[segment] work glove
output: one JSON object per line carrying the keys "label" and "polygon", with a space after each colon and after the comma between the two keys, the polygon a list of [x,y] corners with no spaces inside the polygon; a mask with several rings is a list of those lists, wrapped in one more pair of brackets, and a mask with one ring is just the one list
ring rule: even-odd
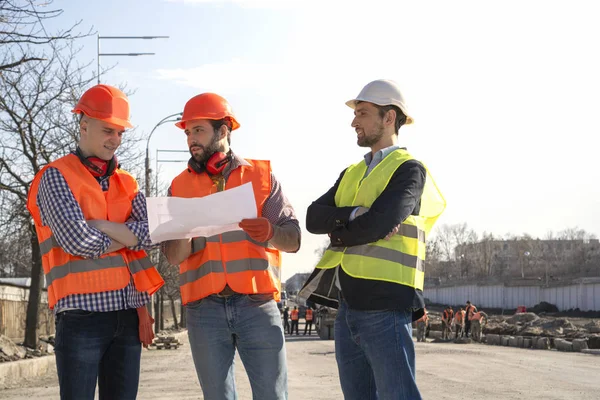
{"label": "work glove", "polygon": [[136,309],[138,314],[139,322],[139,338],[144,348],[148,348],[149,345],[152,344],[154,337],[153,328],[154,320],[149,314],[148,310],[146,306],[141,307]]}
{"label": "work glove", "polygon": [[266,242],[272,238],[274,233],[273,228],[269,220],[263,217],[258,217],[260,218],[244,219],[239,223],[239,227],[243,229],[251,238],[259,242]]}

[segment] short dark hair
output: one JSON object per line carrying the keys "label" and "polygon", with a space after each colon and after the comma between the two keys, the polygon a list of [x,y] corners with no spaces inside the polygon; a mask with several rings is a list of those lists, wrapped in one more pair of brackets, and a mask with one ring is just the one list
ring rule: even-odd
{"label": "short dark hair", "polygon": [[227,136],[228,144],[231,145],[231,139],[232,123],[230,118],[227,117],[219,120],[208,120],[216,133],[220,128],[221,126],[225,125],[227,128]]}
{"label": "short dark hair", "polygon": [[401,111],[399,107],[392,105],[381,106],[374,104],[377,109],[378,109],[380,118],[383,118],[388,111],[393,110],[396,112],[395,127],[395,131],[397,135],[400,127],[406,123],[407,119],[406,115]]}

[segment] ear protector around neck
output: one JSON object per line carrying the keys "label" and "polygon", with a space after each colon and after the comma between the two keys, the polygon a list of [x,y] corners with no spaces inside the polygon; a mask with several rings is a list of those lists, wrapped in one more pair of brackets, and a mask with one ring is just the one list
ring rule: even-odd
{"label": "ear protector around neck", "polygon": [[82,163],[94,177],[98,177],[111,176],[115,171],[118,167],[118,161],[115,155],[111,160],[107,161],[97,157],[85,157],[81,151],[79,147],[76,148],[76,154]]}
{"label": "ear protector around neck", "polygon": [[219,152],[215,152],[204,164],[198,163],[192,156],[188,162],[188,167],[193,171],[199,174],[206,171],[210,175],[216,175],[222,172],[225,168],[231,161],[233,157],[231,151],[227,153]]}

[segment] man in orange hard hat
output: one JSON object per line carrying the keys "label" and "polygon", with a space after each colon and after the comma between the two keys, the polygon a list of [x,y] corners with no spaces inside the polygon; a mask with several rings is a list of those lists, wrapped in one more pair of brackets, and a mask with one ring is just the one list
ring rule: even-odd
{"label": "man in orange hard hat", "polygon": [[174,179],[169,190],[169,195],[186,198],[201,197],[252,182],[258,218],[244,219],[239,224],[240,229],[209,237],[201,237],[165,242],[164,251],[171,264],[180,265],[180,286],[182,301],[186,306],[189,339],[198,377],[206,399],[236,399],[233,363],[236,348],[247,370],[254,398],[264,400],[287,398],[287,374],[284,333],[277,304],[280,296],[281,251],[296,252],[300,246],[300,228],[293,209],[271,169],[269,161],[244,159],[231,151],[231,132],[240,126],[228,102],[222,97],[213,93],[204,93],[190,99],[185,106],[182,118],[176,125],[185,131],[191,156],[187,169]]}
{"label": "man in orange hard hat", "polygon": [[55,351],[61,399],[94,399],[96,383],[98,381],[100,399],[134,399],[137,394],[140,368],[141,346],[152,343],[152,321],[145,306],[151,294],[157,291],[164,283],[144,250],[152,247],[148,230],[146,200],[135,179],[119,167],[115,152],[119,148],[125,128],[130,128],[128,98],[119,89],[106,85],[97,85],[85,92],[72,112],[80,115],[79,125],[80,139],[75,151],[48,164],[35,177],[30,187],[27,206],[34,220],[46,279],[49,305],[56,315]]}

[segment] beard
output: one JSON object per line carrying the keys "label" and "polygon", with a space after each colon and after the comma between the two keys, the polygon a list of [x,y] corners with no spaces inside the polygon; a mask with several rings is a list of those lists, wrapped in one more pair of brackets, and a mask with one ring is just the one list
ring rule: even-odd
{"label": "beard", "polygon": [[202,148],[202,153],[198,154],[194,154],[190,148],[190,153],[193,159],[200,165],[206,165],[206,163],[214,153],[219,152],[224,152],[224,147],[219,141],[218,132],[216,132],[212,139],[210,143],[206,146],[198,144],[194,145],[194,146]]}
{"label": "beard", "polygon": [[382,125],[381,125],[376,128],[376,129],[373,134],[367,136],[366,131],[362,138],[357,138],[357,143],[359,147],[371,147],[381,140],[384,134],[384,130]]}

